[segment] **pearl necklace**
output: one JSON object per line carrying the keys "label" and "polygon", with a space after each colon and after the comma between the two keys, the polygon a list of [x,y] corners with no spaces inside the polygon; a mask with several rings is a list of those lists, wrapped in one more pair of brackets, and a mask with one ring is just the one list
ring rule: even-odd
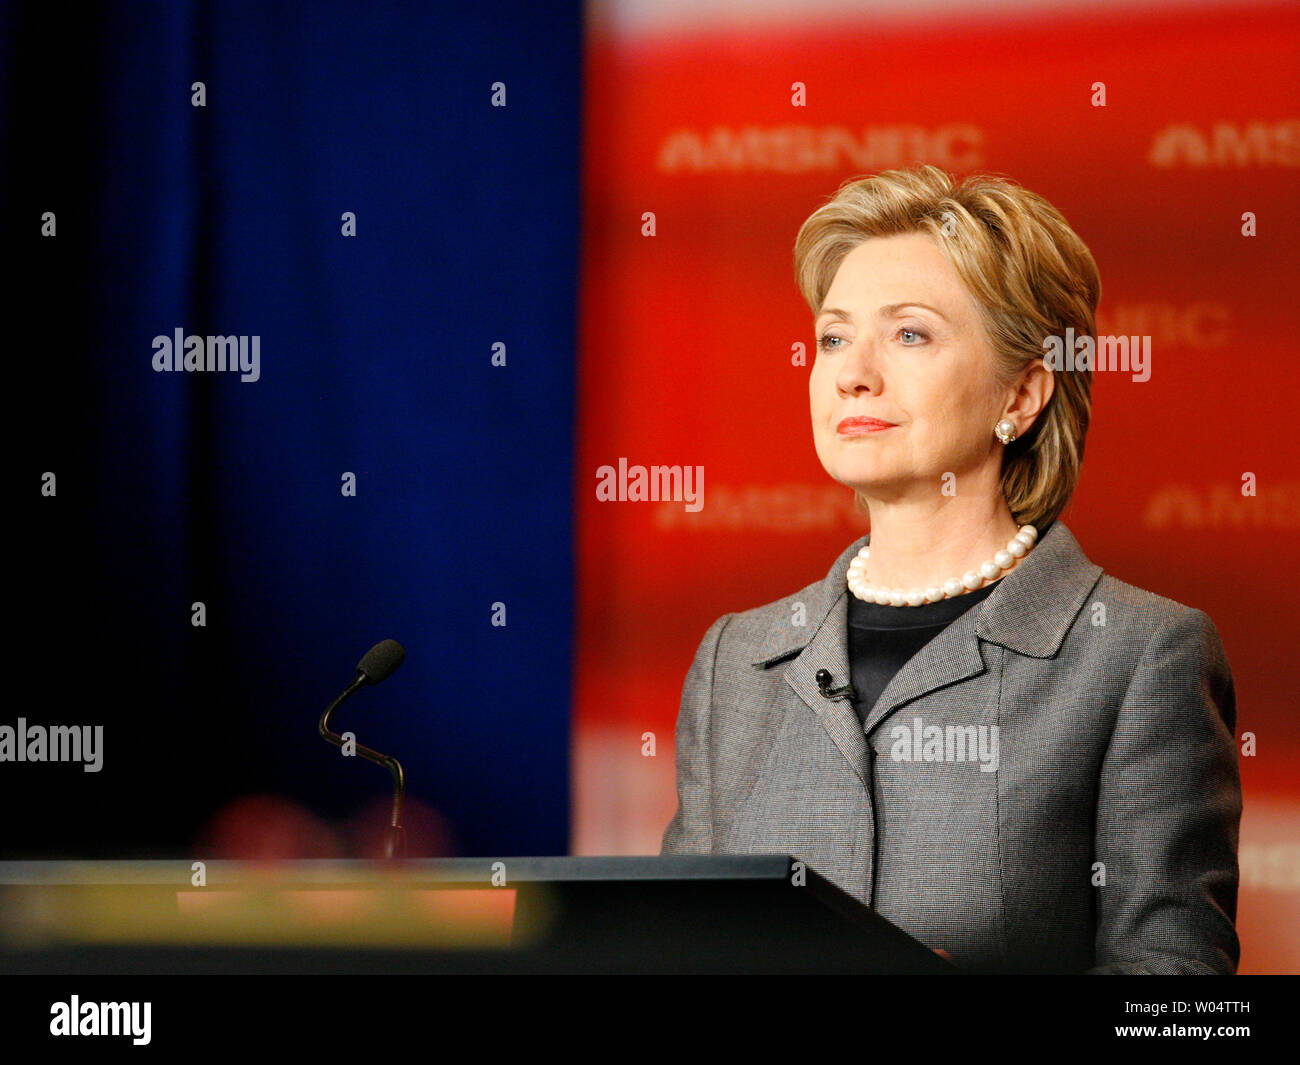
{"label": "pearl necklace", "polygon": [[864,545],[850,563],[847,576],[848,588],[858,598],[866,602],[894,606],[918,606],[957,596],[978,589],[986,580],[993,581],[1027,554],[1037,540],[1038,532],[1031,524],[1021,527],[1003,550],[999,551],[989,560],[958,578],[950,578],[940,586],[902,590],[872,586],[866,579],[866,567],[870,549]]}

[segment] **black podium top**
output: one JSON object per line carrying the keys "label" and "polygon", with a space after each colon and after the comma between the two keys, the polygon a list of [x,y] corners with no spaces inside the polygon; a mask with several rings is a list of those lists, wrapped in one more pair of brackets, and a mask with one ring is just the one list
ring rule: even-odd
{"label": "black podium top", "polygon": [[107,973],[282,972],[602,973],[952,973],[950,964],[806,866],[785,855],[670,855],[658,856],[453,858],[394,862],[296,861],[268,865],[230,861],[0,862],[0,969],[11,972]]}

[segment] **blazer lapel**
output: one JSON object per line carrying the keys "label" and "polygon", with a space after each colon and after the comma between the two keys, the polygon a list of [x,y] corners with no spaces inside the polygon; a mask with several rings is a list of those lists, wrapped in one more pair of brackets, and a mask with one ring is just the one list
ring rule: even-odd
{"label": "blazer lapel", "polygon": [[984,672],[986,667],[975,636],[977,608],[961,615],[914,655],[889,682],[869,712],[863,725],[864,733],[869,734],[897,708],[940,688]]}
{"label": "blazer lapel", "polygon": [[784,678],[788,685],[814,713],[865,786],[869,778],[867,762],[867,746],[863,727],[850,700],[844,697],[833,699],[823,696],[815,676],[822,668],[831,674],[833,687],[843,687],[851,681],[847,637],[847,585],[843,593],[836,595],[822,625],[818,627],[804,650],[786,669]]}
{"label": "blazer lapel", "polygon": [[[861,724],[848,698],[829,699],[822,695],[815,675],[824,668],[831,676],[833,688],[848,684],[851,677],[847,636],[847,565],[870,537],[859,538],[840,555],[825,578],[784,602],[752,665],[766,669],[797,654],[783,674],[788,686],[815,715],[865,786],[868,777],[866,737],[897,708],[943,687],[986,671],[980,640],[1032,657],[1052,657],[1103,570],[1088,560],[1068,528],[1058,519],[1043,533],[1037,545],[988,598],[957,619],[913,657],[892,679]],[[790,625],[788,605],[804,602],[807,625],[801,628]]]}
{"label": "blazer lapel", "polygon": [[[848,698],[828,699],[822,695],[815,675],[824,668],[832,677],[831,686],[840,688],[851,681],[847,637],[847,568],[853,557],[870,538],[863,536],[844,550],[823,580],[804,589],[783,602],[752,666],[767,670],[797,654],[784,671],[784,680],[807,708],[811,710],[865,786],[869,778],[866,762],[868,749],[861,724]],[[803,604],[805,625],[799,628],[789,622],[794,604]]]}

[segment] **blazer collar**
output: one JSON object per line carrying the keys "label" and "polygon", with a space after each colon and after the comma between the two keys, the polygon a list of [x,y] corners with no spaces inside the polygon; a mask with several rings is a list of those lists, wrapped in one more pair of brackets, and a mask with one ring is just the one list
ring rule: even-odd
{"label": "blazer collar", "polygon": [[[813,711],[865,785],[868,776],[866,737],[897,707],[937,689],[983,672],[986,667],[979,645],[982,640],[1030,657],[1052,657],[1103,570],[1089,561],[1066,526],[1057,519],[1042,535],[1036,546],[987,598],[959,617],[907,662],[888,684],[862,723],[847,698],[832,700],[823,695],[815,677],[822,668],[828,671],[836,688],[851,681],[847,625],[847,567],[858,550],[870,540],[864,535],[841,553],[825,578],[781,603],[752,666],[766,669],[796,655],[783,674],[788,685]],[[804,627],[791,626],[789,604],[802,601],[806,609]]]}
{"label": "blazer collar", "polygon": [[[1046,658],[1055,654],[1088,592],[1103,571],[1086,556],[1067,526],[1058,519],[1043,533],[1035,547],[1009,575],[1001,580],[999,587],[970,612],[975,618],[975,634],[981,639],[1031,657]],[[789,610],[780,611],[769,629],[753,665],[765,668],[805,648],[825,626],[834,607],[842,607],[840,620],[847,626],[847,569],[855,554],[870,541],[869,535],[859,538],[842,552],[824,579],[790,598],[805,603],[807,624],[801,628],[789,625]]]}

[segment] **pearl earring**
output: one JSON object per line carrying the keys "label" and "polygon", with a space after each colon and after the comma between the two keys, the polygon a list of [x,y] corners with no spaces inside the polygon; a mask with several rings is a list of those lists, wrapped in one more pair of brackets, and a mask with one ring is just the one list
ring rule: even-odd
{"label": "pearl earring", "polygon": [[1002,419],[994,426],[994,432],[998,439],[1004,444],[1008,444],[1017,438],[1015,424],[1008,419]]}

